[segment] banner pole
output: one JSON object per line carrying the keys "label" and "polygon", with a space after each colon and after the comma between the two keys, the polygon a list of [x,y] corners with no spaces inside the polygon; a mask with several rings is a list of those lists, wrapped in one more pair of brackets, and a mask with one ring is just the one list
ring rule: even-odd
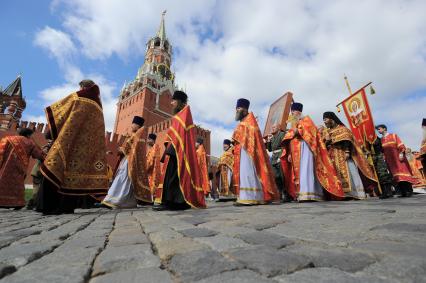
{"label": "banner pole", "polygon": [[354,94],[352,93],[350,85],[348,79],[346,75],[344,75],[344,79],[350,95]]}
{"label": "banner pole", "polygon": [[[372,144],[368,143],[365,138],[365,134],[364,132],[363,148],[367,150],[367,158],[368,162],[372,168],[376,179],[377,179],[377,184],[378,190],[381,195],[383,194],[380,184],[375,166],[373,160],[372,154],[374,153],[374,149]],[[346,84],[349,94],[351,95],[353,94],[347,77],[348,76],[344,75],[345,84]],[[357,92],[371,84],[371,82],[369,82],[358,90]],[[337,104],[340,105],[341,103]],[[369,146],[366,145],[368,144]]]}

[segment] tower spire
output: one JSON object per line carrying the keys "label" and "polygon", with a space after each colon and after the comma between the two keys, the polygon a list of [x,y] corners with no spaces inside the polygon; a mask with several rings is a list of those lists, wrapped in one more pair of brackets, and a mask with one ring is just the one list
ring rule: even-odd
{"label": "tower spire", "polygon": [[164,21],[165,15],[167,11],[165,9],[162,13],[161,21],[159,29],[157,33],[157,35],[162,41],[166,40],[165,23]]}

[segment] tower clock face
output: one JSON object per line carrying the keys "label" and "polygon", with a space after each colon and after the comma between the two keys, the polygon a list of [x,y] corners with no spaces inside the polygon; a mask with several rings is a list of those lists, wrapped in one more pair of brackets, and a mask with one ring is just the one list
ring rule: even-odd
{"label": "tower clock face", "polygon": [[172,74],[170,70],[166,65],[162,64],[160,64],[159,66],[158,64],[157,70],[163,78],[165,78],[169,80],[172,78]]}

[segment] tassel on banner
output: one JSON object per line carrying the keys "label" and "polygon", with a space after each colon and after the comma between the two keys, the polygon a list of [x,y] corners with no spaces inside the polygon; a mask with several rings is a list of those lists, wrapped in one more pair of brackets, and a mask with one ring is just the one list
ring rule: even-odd
{"label": "tassel on banner", "polygon": [[337,112],[340,113],[341,112],[340,107],[337,107]]}
{"label": "tassel on banner", "polygon": [[370,85],[370,94],[373,95],[376,93],[372,85]]}

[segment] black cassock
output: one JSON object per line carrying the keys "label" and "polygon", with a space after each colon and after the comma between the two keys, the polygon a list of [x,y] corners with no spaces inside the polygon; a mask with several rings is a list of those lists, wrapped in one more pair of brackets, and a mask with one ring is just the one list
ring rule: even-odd
{"label": "black cassock", "polygon": [[163,163],[167,154],[169,156],[169,160],[167,166],[163,184],[162,204],[163,204],[170,208],[175,209],[186,209],[190,207],[186,202],[181,191],[179,183],[177,158],[175,150],[173,146],[169,145],[166,149],[161,160]]}

